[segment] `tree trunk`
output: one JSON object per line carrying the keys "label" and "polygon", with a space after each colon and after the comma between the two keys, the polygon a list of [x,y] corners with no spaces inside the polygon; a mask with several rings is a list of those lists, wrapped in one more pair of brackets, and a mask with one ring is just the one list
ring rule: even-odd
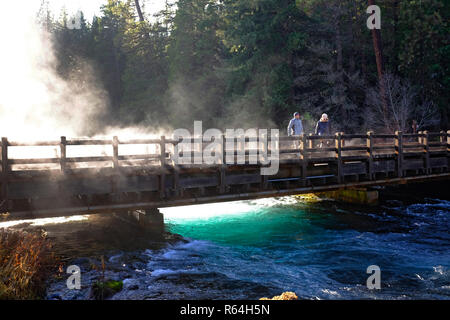
{"label": "tree trunk", "polygon": [[139,0],[135,0],[135,4],[136,8],[139,18],[140,21],[143,22],[145,21],[143,13],[141,9],[141,7],[139,3]]}
{"label": "tree trunk", "polygon": [[[342,32],[341,27],[342,29],[341,20],[341,7],[340,4],[338,9],[339,13],[335,24],[336,30],[335,36],[337,57],[336,58],[336,71],[338,75],[338,81],[337,85],[339,104],[341,119],[346,119],[347,117],[345,107],[345,89],[344,78],[343,55],[343,47]],[[346,131],[347,127],[344,123],[342,129]]]}
{"label": "tree trunk", "polygon": [[[375,54],[378,74],[380,89],[380,94],[382,101],[384,116],[385,123],[387,123],[388,115],[388,106],[386,97],[386,93],[384,81],[384,63],[382,49],[381,34],[379,29],[372,29],[372,34],[374,49]],[[375,0],[368,0],[369,6],[375,5]]]}

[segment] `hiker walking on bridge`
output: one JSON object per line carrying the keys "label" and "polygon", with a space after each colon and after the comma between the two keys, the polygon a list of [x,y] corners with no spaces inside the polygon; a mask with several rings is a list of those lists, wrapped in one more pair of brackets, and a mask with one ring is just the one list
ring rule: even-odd
{"label": "hiker walking on bridge", "polygon": [[[317,123],[315,131],[315,134],[321,136],[329,135],[331,134],[330,125],[328,117],[328,115],[324,113],[325,114],[322,114],[321,118]],[[322,148],[325,142],[325,140],[321,140],[320,145],[319,147]],[[328,145],[329,143],[327,140],[326,144]]]}
{"label": "hiker walking on bridge", "polygon": [[[299,136],[303,134],[304,132],[302,122],[300,118],[300,114],[299,112],[295,112],[293,116],[294,116],[294,118],[290,120],[288,127],[288,133],[287,131],[288,136]],[[296,139],[296,140],[292,142],[295,149],[298,149],[300,146],[300,141]],[[300,154],[297,155],[300,156]]]}
{"label": "hiker walking on bridge", "polygon": [[295,112],[294,114],[294,118],[290,120],[287,130],[288,130],[287,134],[289,135],[287,136],[298,135],[302,135],[303,133],[303,127],[299,112]]}

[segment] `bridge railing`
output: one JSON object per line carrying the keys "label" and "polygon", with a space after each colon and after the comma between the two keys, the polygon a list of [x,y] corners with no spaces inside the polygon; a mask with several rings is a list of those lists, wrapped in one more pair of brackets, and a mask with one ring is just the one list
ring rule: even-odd
{"label": "bridge railing", "polygon": [[[12,171],[43,170],[59,170],[63,172],[71,169],[95,167],[110,167],[117,168],[129,166],[159,166],[174,165],[176,160],[181,156],[191,155],[194,163],[202,163],[206,148],[213,140],[202,137],[185,140],[168,139],[164,136],[158,139],[140,139],[120,140],[117,136],[110,140],[90,139],[68,139],[62,136],[60,141],[20,142],[10,141],[6,138],[1,138],[1,170],[3,179]],[[404,134],[400,132],[393,134],[376,134],[372,132],[365,134],[352,134],[338,133],[326,136],[308,135],[259,139],[255,137],[233,138],[222,136],[219,142],[219,148],[212,150],[211,154],[218,156],[219,164],[226,164],[227,159],[236,160],[239,155],[244,156],[244,161],[238,164],[254,164],[265,165],[274,148],[278,149],[280,156],[280,160],[319,160],[328,161],[332,160],[347,161],[362,159],[372,160],[382,156],[390,156],[397,157],[400,166],[402,158],[415,155],[422,155],[428,163],[430,157],[434,154],[448,153],[450,149],[450,131],[429,133],[425,131],[412,134]],[[40,155],[37,149],[53,149],[55,156]],[[71,148],[88,148],[97,147],[96,151],[87,149],[80,155],[75,152],[69,152]],[[145,152],[136,152],[136,146],[146,146]],[[11,155],[12,148],[22,148],[22,152]],[[190,151],[182,150],[182,143],[191,145]],[[35,157],[28,157],[31,153]]]}

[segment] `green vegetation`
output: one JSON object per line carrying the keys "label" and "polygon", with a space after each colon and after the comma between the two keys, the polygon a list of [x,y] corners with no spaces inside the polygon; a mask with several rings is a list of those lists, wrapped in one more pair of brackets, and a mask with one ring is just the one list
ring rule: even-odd
{"label": "green vegetation", "polygon": [[107,298],[112,296],[123,289],[123,282],[121,281],[100,281],[93,284],[91,293],[92,297],[96,300],[102,300],[107,299]]}
{"label": "green vegetation", "polygon": [[264,126],[284,128],[293,112],[299,110],[306,119],[307,131],[311,133],[313,124],[326,111],[333,122],[333,129],[351,132],[372,129],[380,131],[411,130],[411,120],[417,120],[420,130],[448,129],[449,72],[450,46],[448,40],[450,2],[443,0],[406,0],[376,1],[382,12],[381,38],[383,51],[384,72],[389,79],[385,89],[387,98],[384,104],[380,93],[371,31],[366,26],[368,1],[361,0],[179,0],[155,16],[139,15],[139,1],[123,0],[107,0],[101,10],[101,14],[90,22],[83,20],[79,31],[67,28],[67,13],[55,18],[44,6],[38,19],[53,36],[59,64],[58,69],[62,77],[76,77],[83,63],[89,62],[97,72],[99,82],[109,93],[110,107],[104,124],[164,127],[188,127],[196,120],[203,120],[205,126],[222,128]]}

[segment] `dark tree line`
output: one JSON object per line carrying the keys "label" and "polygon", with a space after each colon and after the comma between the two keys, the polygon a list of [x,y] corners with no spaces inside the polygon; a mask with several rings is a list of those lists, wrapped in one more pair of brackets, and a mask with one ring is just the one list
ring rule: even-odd
{"label": "dark tree line", "polygon": [[80,29],[70,29],[67,24],[69,16],[63,13],[56,17],[43,6],[39,14],[40,21],[54,37],[59,73],[65,77],[74,77],[86,62],[93,67],[100,83],[109,93],[110,105],[105,123],[113,125],[140,125],[158,127],[191,127],[194,120],[203,120],[205,126],[222,128],[231,127],[285,127],[294,111],[300,111],[309,132],[322,113],[327,112],[337,131],[354,132],[370,129],[380,131],[410,130],[410,123],[416,119],[420,129],[448,129],[450,80],[449,71],[450,48],[449,39],[450,3],[444,0],[375,0],[382,10],[380,45],[382,49],[383,77],[380,81],[374,48],[373,35],[366,25],[368,0],[178,0],[175,4],[167,2],[164,10],[153,16],[146,14],[145,0],[105,0],[99,15],[88,22],[83,17]]}

